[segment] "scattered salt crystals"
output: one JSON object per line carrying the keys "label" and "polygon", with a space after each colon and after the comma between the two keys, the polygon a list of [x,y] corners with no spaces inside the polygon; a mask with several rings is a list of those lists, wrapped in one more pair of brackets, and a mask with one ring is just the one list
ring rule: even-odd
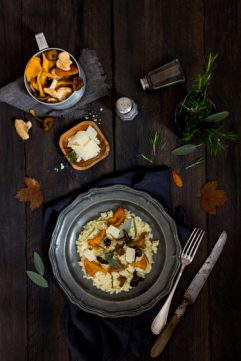
{"label": "scattered salt crystals", "polygon": [[54,166],[54,171],[57,172],[64,170],[68,165],[67,163],[65,164],[61,162],[62,163],[58,164],[55,168]]}
{"label": "scattered salt crystals", "polygon": [[89,120],[91,120],[97,123],[98,121],[98,124],[101,124],[102,119],[100,117],[100,112],[103,112],[105,108],[101,107],[99,109],[89,110],[87,114],[85,116],[84,114],[84,119]]}

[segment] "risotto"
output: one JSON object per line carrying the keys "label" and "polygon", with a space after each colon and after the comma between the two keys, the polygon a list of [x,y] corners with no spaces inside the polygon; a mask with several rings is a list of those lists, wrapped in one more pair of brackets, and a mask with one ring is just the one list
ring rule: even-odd
{"label": "risotto", "polygon": [[85,277],[92,280],[94,285],[98,288],[109,293],[117,293],[130,290],[144,280],[146,275],[151,271],[153,262],[153,254],[157,252],[159,241],[153,239],[152,229],[149,224],[143,221],[140,217],[126,209],[122,208],[118,208],[114,212],[111,210],[101,213],[99,217],[88,222],[83,228],[76,242],[77,250],[80,257],[80,266],[84,273]]}

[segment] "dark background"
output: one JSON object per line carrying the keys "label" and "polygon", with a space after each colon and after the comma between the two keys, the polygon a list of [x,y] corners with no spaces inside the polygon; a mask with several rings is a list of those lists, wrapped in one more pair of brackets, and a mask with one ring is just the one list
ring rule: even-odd
{"label": "dark background", "polygon": [[[175,106],[185,93],[185,87],[189,88],[196,74],[204,70],[204,61],[210,51],[219,53],[218,64],[213,77],[210,95],[219,110],[230,110],[230,115],[226,123],[226,127],[241,133],[240,119],[241,107],[241,2],[237,0],[165,0],[74,0],[42,1],[20,0],[0,0],[0,86],[4,85],[21,75],[28,60],[37,49],[34,34],[43,31],[50,45],[66,49],[78,58],[81,48],[86,47],[96,50],[112,88],[110,96],[92,105],[90,109],[101,118],[100,127],[110,142],[111,150],[109,157],[92,169],[82,172],[76,172],[70,166],[56,172],[63,160],[58,144],[59,135],[81,120],[58,119],[53,130],[46,135],[34,120],[30,139],[24,143],[16,134],[12,123],[15,117],[30,119],[29,115],[1,103],[0,108],[0,235],[0,357],[2,361],[69,361],[70,357],[61,331],[60,320],[66,297],[60,290],[52,275],[47,255],[48,245],[44,244],[43,229],[43,211],[48,203],[75,190],[104,175],[117,171],[148,165],[140,156],[148,147],[148,133],[157,130],[167,145],[156,157],[155,165],[170,165],[183,177],[184,185],[181,190],[173,186],[173,206],[181,204],[187,211],[193,223],[207,230],[208,236],[202,244],[194,263],[186,270],[176,295],[177,302],[186,286],[205,258],[223,229],[228,231],[228,243],[209,280],[200,295],[179,326],[170,344],[158,360],[167,361],[235,361],[240,359],[241,292],[240,195],[240,142],[233,144],[218,157],[206,156],[206,163],[187,172],[184,167],[197,157],[206,154],[201,148],[197,153],[180,159],[171,155],[171,149],[181,143],[173,131],[172,122]],[[186,78],[186,83],[157,91],[143,92],[138,79],[148,71],[176,57],[180,59]],[[217,179],[219,186],[228,193],[229,202],[218,211],[216,216],[208,216],[199,209],[200,187],[209,179]],[[15,194],[23,185],[25,175],[40,180],[44,196],[44,207],[31,212],[29,207],[15,199]],[[114,106],[116,99],[120,94],[134,98],[139,107],[139,115],[134,122],[124,123],[115,117]],[[41,254],[47,267],[48,289],[39,289],[26,278],[25,269],[33,269],[33,250]],[[149,360],[148,353],[140,357],[139,361]]]}

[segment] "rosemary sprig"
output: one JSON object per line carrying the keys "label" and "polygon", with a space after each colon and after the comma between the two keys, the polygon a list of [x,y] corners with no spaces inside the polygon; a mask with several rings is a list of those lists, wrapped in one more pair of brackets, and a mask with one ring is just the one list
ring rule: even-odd
{"label": "rosemary sprig", "polygon": [[205,158],[201,156],[201,157],[196,158],[191,164],[185,167],[186,170],[199,165],[205,162]]}
{"label": "rosemary sprig", "polygon": [[[148,140],[151,147],[151,151],[150,152],[141,154],[141,157],[153,164],[154,160],[154,158],[156,155],[157,145],[160,140],[160,134],[156,131],[152,133],[149,136]],[[165,148],[166,144],[166,142],[160,142],[160,149],[161,151]]]}
{"label": "rosemary sprig", "polygon": [[181,101],[179,105],[180,109],[180,116],[181,126],[183,129],[183,135],[182,140],[187,143],[200,141],[206,146],[208,152],[212,155],[216,155],[225,148],[226,142],[238,140],[235,131],[227,132],[221,127],[217,128],[214,123],[216,123],[226,118],[229,114],[226,110],[218,113],[213,112],[215,109],[213,103],[209,100],[207,92],[218,55],[210,52],[204,73],[197,76],[193,84],[191,89],[186,96],[183,101]]}
{"label": "rosemary sprig", "polygon": [[153,163],[153,162],[152,158],[150,154],[144,153],[146,154],[141,154],[141,155],[143,158],[151,163]]}
{"label": "rosemary sprig", "polygon": [[150,134],[149,138],[149,142],[152,147],[152,152],[155,157],[156,153],[156,147],[160,137],[159,133],[157,131],[155,132],[151,134]]}

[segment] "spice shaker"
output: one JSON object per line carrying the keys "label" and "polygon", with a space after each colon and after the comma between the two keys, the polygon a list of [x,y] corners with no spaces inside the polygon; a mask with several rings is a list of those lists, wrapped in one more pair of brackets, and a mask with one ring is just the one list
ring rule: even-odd
{"label": "spice shaker", "polygon": [[171,62],[160,67],[154,70],[149,72],[146,76],[140,79],[140,80],[143,90],[146,90],[157,89],[169,86],[180,82],[184,82],[185,78],[182,70],[181,65],[178,59],[176,59]]}
{"label": "spice shaker", "polygon": [[118,99],[116,103],[116,110],[118,117],[124,121],[126,121],[133,120],[136,116],[138,113],[137,104],[131,99],[127,97],[122,97]]}

